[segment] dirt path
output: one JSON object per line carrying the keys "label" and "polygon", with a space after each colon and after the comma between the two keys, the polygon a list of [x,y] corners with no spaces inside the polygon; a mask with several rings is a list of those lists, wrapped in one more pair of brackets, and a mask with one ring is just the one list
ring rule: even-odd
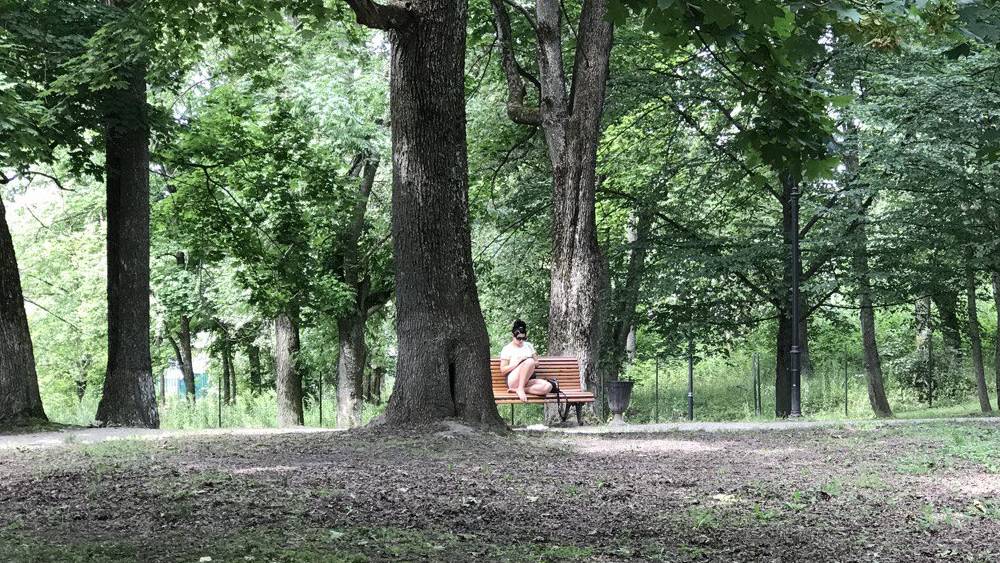
{"label": "dirt path", "polygon": [[647,434],[669,432],[746,432],[802,430],[836,428],[871,428],[889,426],[909,426],[938,423],[965,423],[1000,424],[1000,417],[964,417],[960,418],[859,420],[790,420],[763,422],[703,422],[608,425],[559,428],[548,428],[544,430],[576,434],[625,434],[632,433]]}
{"label": "dirt path", "polygon": [[455,430],[433,433],[343,432],[192,435],[0,451],[0,562],[214,561],[629,561],[992,562],[1000,560],[1000,430],[994,422],[947,423],[810,428],[763,432],[676,432],[657,434],[582,435],[551,432],[499,436]]}
{"label": "dirt path", "polygon": [[[752,422],[709,422],[607,425],[560,428],[537,425],[518,429],[518,431],[576,434],[644,434],[690,432],[735,432],[782,431],[836,428],[871,428],[885,426],[909,426],[933,423],[963,423],[1000,424],[1000,417],[966,418],[941,419],[841,420]],[[93,444],[112,440],[145,439],[149,440],[191,437],[201,438],[227,436],[264,436],[303,433],[342,432],[342,430],[326,428],[296,427],[292,428],[257,428],[182,430],[157,430],[137,428],[69,428],[61,430],[20,434],[0,434],[0,450],[10,449],[55,447],[70,444]]]}
{"label": "dirt path", "polygon": [[148,440],[190,437],[198,438],[228,436],[263,436],[296,433],[336,432],[339,430],[315,428],[297,427],[295,428],[259,428],[184,430],[169,430],[134,428],[69,428],[52,431],[17,434],[0,434],[0,450],[30,448],[34,449],[76,444],[93,444],[113,440],[144,439]]}

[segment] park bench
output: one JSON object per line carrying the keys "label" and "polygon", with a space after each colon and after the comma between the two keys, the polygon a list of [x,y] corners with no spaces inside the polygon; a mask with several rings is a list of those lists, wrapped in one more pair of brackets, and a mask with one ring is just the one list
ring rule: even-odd
{"label": "park bench", "polygon": [[509,404],[511,408],[511,425],[513,425],[514,404],[558,404],[560,408],[560,417],[564,423],[568,417],[570,405],[575,407],[578,423],[582,425],[582,405],[596,401],[594,394],[582,388],[581,383],[579,360],[572,357],[539,357],[535,372],[538,378],[557,380],[561,394],[551,393],[543,397],[528,395],[528,403],[522,403],[515,393],[508,391],[506,379],[500,372],[500,358],[491,358],[491,370],[493,394],[497,405]]}

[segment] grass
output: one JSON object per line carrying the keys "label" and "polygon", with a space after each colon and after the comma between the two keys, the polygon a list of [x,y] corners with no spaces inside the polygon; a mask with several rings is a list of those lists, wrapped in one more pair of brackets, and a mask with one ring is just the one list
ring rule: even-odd
{"label": "grass", "polygon": [[932,450],[906,456],[896,466],[900,472],[912,474],[927,474],[940,470],[947,470],[962,462],[971,463],[991,474],[1000,473],[1000,429],[978,425],[946,424],[935,424],[903,429],[902,434],[928,442]]}

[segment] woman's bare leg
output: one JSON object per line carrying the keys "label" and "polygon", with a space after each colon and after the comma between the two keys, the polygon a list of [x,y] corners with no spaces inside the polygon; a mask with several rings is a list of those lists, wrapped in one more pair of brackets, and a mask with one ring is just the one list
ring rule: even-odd
{"label": "woman's bare leg", "polygon": [[545,396],[551,392],[553,388],[552,384],[548,381],[543,379],[535,379],[530,381],[525,385],[525,390],[527,394],[538,396]]}
{"label": "woman's bare leg", "polygon": [[522,402],[527,402],[527,396],[525,386],[535,369],[536,363],[534,359],[528,358],[521,363],[512,373],[514,377],[508,376],[508,386],[510,390],[514,391]]}

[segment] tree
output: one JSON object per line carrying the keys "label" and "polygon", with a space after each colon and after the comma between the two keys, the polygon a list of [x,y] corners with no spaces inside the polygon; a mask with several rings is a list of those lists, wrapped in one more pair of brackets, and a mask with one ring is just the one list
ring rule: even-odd
{"label": "tree", "polygon": [[[601,332],[601,307],[606,275],[597,239],[595,200],[597,185],[596,164],[613,31],[606,0],[584,0],[579,15],[573,69],[568,92],[563,57],[563,10],[556,0],[537,0],[535,20],[524,14],[536,43],[538,78],[523,70],[516,58],[512,28],[506,6],[502,0],[491,0],[502,56],[501,60],[508,87],[507,114],[514,122],[543,128],[553,177],[552,252],[548,328],[548,354],[559,356],[572,356],[580,359],[582,387],[594,391],[601,388],[597,379]],[[526,80],[537,86],[537,108],[525,105]],[[546,418],[554,419],[555,414],[550,408]]]}
{"label": "tree", "polygon": [[[341,249],[343,265],[343,280],[354,291],[354,299],[338,317],[337,322],[339,340],[337,402],[337,425],[343,429],[361,425],[361,408],[366,395],[364,380],[367,352],[365,342],[365,329],[369,317],[387,302],[392,293],[387,288],[373,287],[373,277],[369,267],[362,263],[370,254],[362,255],[360,245],[365,227],[365,215],[378,167],[378,161],[373,155],[362,153],[356,160],[353,168],[359,179],[358,190]],[[378,282],[381,276],[376,276],[374,281]]]}
{"label": "tree", "polygon": [[0,198],[0,427],[25,424],[46,419],[39,392],[32,345],[25,310],[12,238],[4,215],[6,211]]}
{"label": "tree", "polygon": [[[95,417],[104,424],[158,428],[159,421],[153,384],[150,348],[150,313],[149,309],[150,277],[150,250],[149,129],[145,79],[147,63],[142,57],[123,63],[116,73],[117,86],[107,89],[103,102],[108,221],[108,364],[102,397]],[[118,0],[114,5],[126,20],[132,0]]]}
{"label": "tree", "polygon": [[421,0],[405,7],[379,4],[366,0],[348,0],[361,25],[391,31],[390,99],[393,155],[392,231],[395,268],[398,351],[396,382],[386,413],[387,424],[403,425],[455,417],[472,424],[499,427],[503,424],[493,401],[488,362],[490,347],[475,285],[468,218],[468,190],[464,76],[467,6],[464,0]]}

